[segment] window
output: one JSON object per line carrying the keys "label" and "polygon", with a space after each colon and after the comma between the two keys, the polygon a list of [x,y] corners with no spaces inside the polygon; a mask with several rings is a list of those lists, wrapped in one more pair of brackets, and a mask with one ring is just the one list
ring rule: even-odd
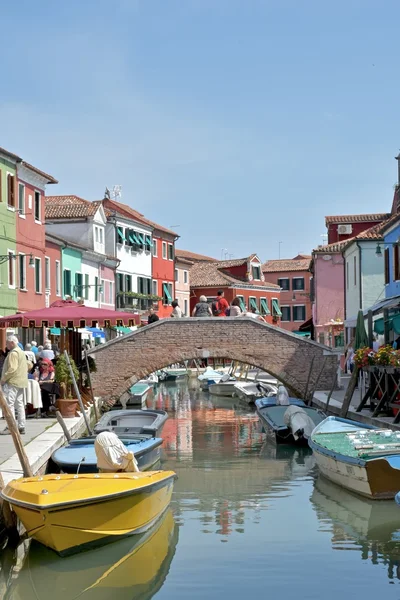
{"label": "window", "polygon": [[[385,284],[389,284],[390,282],[390,278],[389,259],[389,248],[385,248],[384,255],[384,260],[385,280]],[[348,286],[348,273],[347,275],[347,288]]]}
{"label": "window", "polygon": [[400,265],[399,256],[400,248],[399,244],[397,244],[393,246],[393,261],[394,267],[393,276],[395,281],[396,281],[400,280]]}
{"label": "window", "polygon": [[56,295],[59,296],[61,295],[61,276],[60,261],[55,260],[55,267],[56,287]]}
{"label": "window", "polygon": [[155,239],[153,239],[153,256],[155,257],[159,256],[158,255],[157,240]]}
{"label": "window", "polygon": [[275,317],[281,317],[282,315],[282,313],[279,306],[279,302],[278,299],[274,298],[272,298],[272,316]]}
{"label": "window", "polygon": [[45,257],[45,290],[49,290],[51,289],[50,270],[50,259],[49,257]]}
{"label": "window", "polygon": [[121,244],[121,246],[124,242],[125,241],[124,230],[122,227],[117,227],[117,244]]}
{"label": "window", "polygon": [[109,302],[110,304],[114,304],[114,297],[113,286],[113,282],[111,281],[109,281]]}
{"label": "window", "polygon": [[121,273],[117,273],[117,293],[123,292],[124,288],[124,275]]}
{"label": "window", "polygon": [[153,247],[153,244],[151,236],[147,235],[145,237],[145,248],[146,252],[151,252]]}
{"label": "window", "polygon": [[334,336],[334,346],[335,348],[339,348],[344,347],[344,332],[342,332],[339,334]]}
{"label": "window", "polygon": [[158,296],[158,285],[157,280],[153,280],[152,283],[152,294],[156,296]]}
{"label": "window", "polygon": [[163,283],[163,305],[167,305],[171,304],[173,300],[172,295],[173,294],[172,283]]}
{"label": "window", "polygon": [[85,301],[89,299],[89,289],[90,291],[89,282],[89,274],[85,274],[84,294]]}
{"label": "window", "polygon": [[64,291],[64,296],[71,296],[71,271],[68,269],[64,269],[63,274],[63,284],[64,288],[63,293]]}
{"label": "window", "polygon": [[95,232],[95,242],[98,243],[99,239],[99,232],[98,227],[96,227],[94,228]]}
{"label": "window", "polygon": [[277,280],[278,285],[282,288],[282,290],[288,291],[290,289],[290,285],[289,278],[281,278]]}
{"label": "window", "polygon": [[83,295],[83,275],[80,273],[76,273],[75,276],[75,287],[74,292],[76,297],[81,298]]}
{"label": "window", "polygon": [[132,290],[132,276],[128,274],[126,274],[125,277],[125,292],[131,292]]}
{"label": "window", "polygon": [[237,297],[239,301],[241,310],[244,311],[246,311],[246,305],[244,301],[244,297],[239,295]]}
{"label": "window", "polygon": [[19,254],[19,287],[22,291],[26,289],[26,256],[23,254]]}
{"label": "window", "polygon": [[25,209],[25,187],[23,184],[19,183],[18,188],[18,207],[20,216],[24,217]]}
{"label": "window", "polygon": [[35,268],[35,292],[37,293],[41,293],[42,291],[41,278],[41,259],[39,258],[35,258],[34,264]]}
{"label": "window", "polygon": [[252,272],[252,276],[254,280],[261,280],[261,270],[260,266],[254,265],[253,264],[251,268]]}
{"label": "window", "polygon": [[304,277],[294,277],[292,280],[292,289],[295,290],[303,290],[305,289],[304,282]]}
{"label": "window", "polygon": [[13,175],[9,174],[7,176],[7,203],[8,207],[13,208],[15,208],[15,178]]}
{"label": "window", "polygon": [[353,258],[353,267],[354,283],[355,287],[357,284],[357,260],[355,255]]}
{"label": "window", "polygon": [[166,242],[162,242],[162,257],[163,259],[167,259],[167,244]]}
{"label": "window", "polygon": [[188,284],[188,271],[184,270],[186,271],[183,271],[184,280],[184,284]]}
{"label": "window", "polygon": [[310,301],[313,302],[315,301],[315,288],[314,279],[312,276],[310,279]]}
{"label": "window", "polygon": [[104,233],[103,228],[100,227],[99,230],[99,238],[100,244],[103,244],[104,243],[103,234]]}
{"label": "window", "polygon": [[255,297],[249,297],[250,310],[251,309],[253,313],[255,311],[258,315],[259,311],[258,309],[257,298]]}
{"label": "window", "polygon": [[304,322],[306,318],[306,310],[305,305],[296,305],[298,306],[293,306],[293,321],[299,321]]}
{"label": "window", "polygon": [[280,306],[282,314],[281,321],[290,322],[291,320],[291,307],[289,306]]}
{"label": "window", "polygon": [[9,250],[8,253],[8,284],[10,288],[15,288],[16,283],[15,280],[16,279],[15,274],[15,254],[14,252]]}
{"label": "window", "polygon": [[95,289],[95,302],[98,302],[99,296],[99,278],[97,277],[95,277],[95,281],[94,285]]}
{"label": "window", "polygon": [[325,336],[324,332],[322,332],[318,334],[318,341],[320,344],[324,344],[325,342]]}
{"label": "window", "polygon": [[188,300],[186,299],[184,299],[184,314],[185,316],[189,316]]}
{"label": "window", "polygon": [[175,269],[175,282],[179,282],[179,273],[178,269]]}
{"label": "window", "polygon": [[173,244],[168,244],[168,260],[174,260],[174,249]]}
{"label": "window", "polygon": [[104,279],[101,279],[100,282],[100,296],[103,301],[104,301],[105,297],[105,283]]}
{"label": "window", "polygon": [[270,311],[268,306],[268,302],[266,298],[260,298],[260,309],[261,315],[270,315]]}
{"label": "window", "polygon": [[34,217],[36,221],[40,221],[41,219],[41,196],[39,191],[35,191],[34,194]]}
{"label": "window", "polygon": [[149,295],[151,294],[152,282],[150,278],[140,277],[138,277],[138,291],[140,294]]}

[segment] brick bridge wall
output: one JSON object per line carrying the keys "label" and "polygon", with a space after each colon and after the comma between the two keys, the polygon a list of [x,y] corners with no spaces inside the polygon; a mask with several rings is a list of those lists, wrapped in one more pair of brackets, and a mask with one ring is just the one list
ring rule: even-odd
{"label": "brick bridge wall", "polygon": [[330,389],[337,370],[338,362],[337,355],[324,346],[273,326],[250,318],[184,318],[180,319],[165,319],[141,328],[134,332],[115,339],[90,351],[90,355],[96,360],[97,372],[91,374],[95,396],[117,399],[139,380],[153,372],[172,364],[196,358],[222,358],[239,361],[253,365],[275,376],[286,385],[291,392],[299,397],[303,398],[312,360],[314,358],[309,388],[313,390],[326,358],[325,368],[318,382],[318,389],[323,390]]}

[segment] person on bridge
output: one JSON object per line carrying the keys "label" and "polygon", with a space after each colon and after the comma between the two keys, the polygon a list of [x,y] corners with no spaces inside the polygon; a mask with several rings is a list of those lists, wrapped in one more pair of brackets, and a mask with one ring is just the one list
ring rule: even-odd
{"label": "person on bridge", "polygon": [[224,293],[221,289],[217,293],[217,299],[212,304],[212,310],[213,316],[220,317],[226,317],[226,313],[229,309],[229,305],[227,301],[224,297]]}
{"label": "person on bridge", "polygon": [[174,300],[171,305],[173,309],[171,315],[172,318],[181,318],[182,316],[182,311],[177,300]]}
{"label": "person on bridge", "polygon": [[152,308],[149,309],[148,324],[151,324],[156,322],[159,321],[159,318]]}
{"label": "person on bridge", "polygon": [[207,297],[203,295],[199,297],[199,301],[195,306],[192,312],[192,316],[195,317],[207,317],[212,316],[212,312],[210,307],[207,301]]}
{"label": "person on bridge", "polygon": [[231,317],[240,316],[242,313],[240,301],[239,297],[236,296],[232,301],[230,308],[230,315]]}

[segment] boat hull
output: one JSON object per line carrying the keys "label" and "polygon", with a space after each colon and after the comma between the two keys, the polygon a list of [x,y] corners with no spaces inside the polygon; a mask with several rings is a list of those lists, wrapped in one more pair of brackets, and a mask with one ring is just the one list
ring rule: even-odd
{"label": "boat hull", "polygon": [[218,396],[229,397],[233,397],[235,390],[234,383],[214,383],[216,384],[211,384],[208,386],[208,390],[210,394]]}
{"label": "boat hull", "polygon": [[121,436],[126,435],[135,435],[139,434],[150,435],[156,437],[160,437],[163,428],[169,415],[165,411],[157,410],[140,410],[130,409],[128,410],[112,410],[102,416],[94,428],[94,433],[97,434],[103,431],[111,431]]}
{"label": "boat hull", "polygon": [[[172,475],[142,489],[133,489],[120,493],[116,492],[113,496],[95,497],[90,499],[69,501],[48,507],[41,507],[27,504],[7,494],[10,483],[3,495],[9,502],[26,529],[28,535],[61,555],[77,552],[131,535],[144,533],[157,521],[169,506],[173,488],[174,476]],[[42,486],[46,486],[45,476]]]}

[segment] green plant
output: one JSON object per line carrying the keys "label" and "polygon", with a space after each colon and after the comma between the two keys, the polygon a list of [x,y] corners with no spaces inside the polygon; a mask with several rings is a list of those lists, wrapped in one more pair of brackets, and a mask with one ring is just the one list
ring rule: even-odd
{"label": "green plant", "polygon": [[88,356],[87,358],[88,358],[89,371],[90,373],[95,372],[97,372],[97,368],[96,363],[92,356]]}
{"label": "green plant", "polygon": [[[55,378],[58,383],[60,387],[60,395],[62,399],[73,399],[72,391],[73,387],[73,382],[68,366],[66,359],[64,354],[61,354],[56,363],[55,370]],[[79,379],[79,373],[77,368],[75,362],[71,356],[69,358],[74,376],[77,382]]]}
{"label": "green plant", "polygon": [[149,294],[145,294],[134,292],[124,292],[122,291],[117,293],[117,296],[124,296],[133,298],[138,299],[146,299],[150,300],[159,301],[163,298],[157,295]]}

